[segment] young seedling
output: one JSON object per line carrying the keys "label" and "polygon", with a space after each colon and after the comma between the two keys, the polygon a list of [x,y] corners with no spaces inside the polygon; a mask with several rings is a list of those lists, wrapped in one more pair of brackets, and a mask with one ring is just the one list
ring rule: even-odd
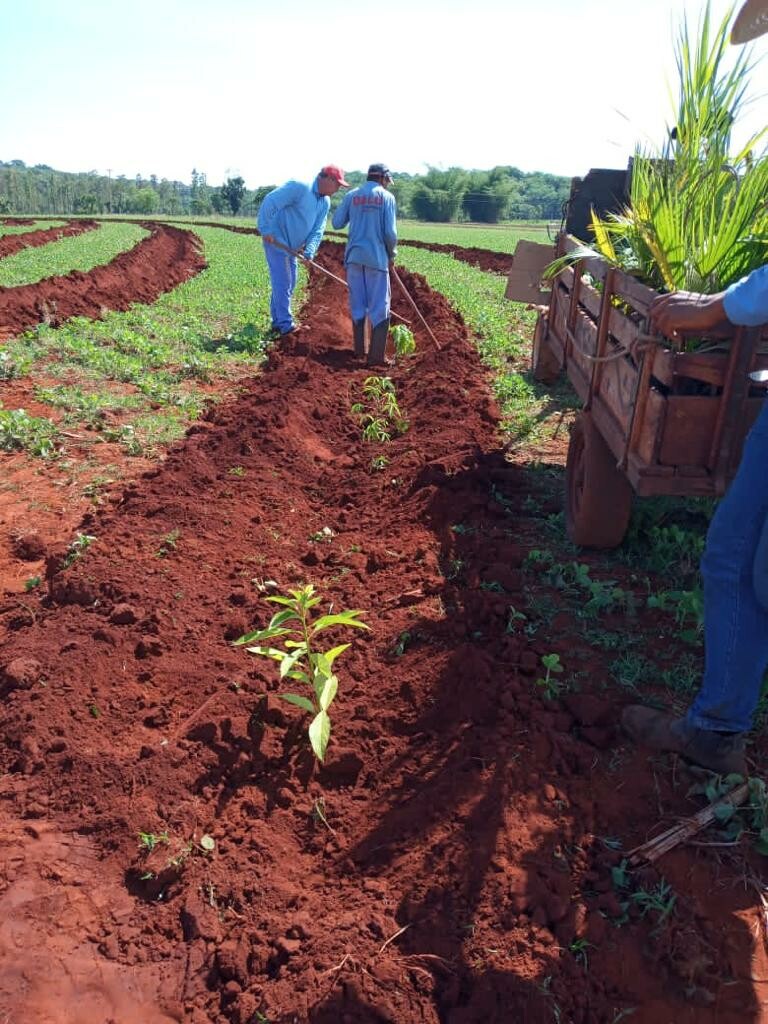
{"label": "young seedling", "polygon": [[388,425],[387,420],[382,417],[375,417],[367,413],[362,420],[364,424],[362,434],[364,440],[371,443],[385,443],[391,441],[391,433],[387,430]]}
{"label": "young seedling", "polygon": [[177,544],[182,532],[178,529],[173,529],[161,539],[160,546],[155,556],[159,558],[164,558],[177,549]]}
{"label": "young seedling", "polygon": [[405,434],[409,425],[398,404],[394,385],[389,377],[374,376],[367,377],[363,384],[363,392],[368,404],[358,403],[352,406],[351,411],[360,417],[364,440],[383,442],[391,440],[392,430],[397,434]]}
{"label": "young seedling", "polygon": [[523,622],[527,621],[526,615],[518,611],[514,605],[509,605],[508,610],[507,621],[505,631],[508,634],[514,634],[517,630],[517,624]]}
{"label": "young seedling", "polygon": [[[330,613],[313,618],[313,609],[322,601],[310,583],[300,589],[290,590],[287,595],[276,595],[265,599],[283,607],[272,618],[267,628],[247,634],[235,641],[235,645],[257,645],[246,647],[249,652],[279,662],[280,679],[298,680],[309,688],[310,697],[295,693],[281,693],[281,698],[313,716],[308,728],[309,739],[312,749],[319,761],[324,761],[331,731],[331,722],[328,710],[336,696],[338,688],[338,679],[333,670],[334,661],[351,645],[347,643],[322,651],[316,649],[316,641],[319,634],[331,628],[343,626],[366,630],[370,628],[358,617],[363,614],[361,610],[349,610],[334,614]],[[272,645],[274,641],[282,642],[284,649]]]}
{"label": "young seedling", "polygon": [[658,932],[663,928],[674,909],[677,897],[670,884],[663,878],[653,890],[640,889],[631,894],[630,898],[641,910],[641,916],[645,917],[648,912],[654,912],[657,916],[654,932]]}
{"label": "young seedling", "polygon": [[319,530],[311,534],[309,538],[312,542],[319,543],[330,543],[336,535],[335,531],[326,525]]}
{"label": "young seedling", "polygon": [[40,585],[41,581],[41,577],[38,575],[28,578],[25,582],[25,590],[30,591],[36,588]]}
{"label": "young seedling", "polygon": [[545,677],[541,677],[536,680],[536,685],[542,688],[547,699],[554,700],[559,696],[562,688],[562,684],[552,676],[556,674],[561,674],[564,670],[558,654],[554,653],[542,656],[541,660],[546,672]]}
{"label": "young seedling", "polygon": [[68,552],[64,559],[63,565],[64,569],[70,567],[77,559],[81,557],[85,550],[96,540],[95,536],[83,534],[78,532],[75,538],[71,543],[69,547]]}
{"label": "young seedling", "polygon": [[396,356],[400,358],[414,354],[416,350],[415,338],[412,331],[406,326],[402,324],[398,324],[390,327],[390,332],[394,345]]}
{"label": "young seedling", "polygon": [[153,851],[160,843],[168,845],[170,840],[167,831],[159,834],[141,831],[138,833],[139,841],[139,848],[148,853]]}
{"label": "young seedling", "polygon": [[406,630],[400,633],[392,648],[393,655],[397,657],[402,657],[408,647],[412,643],[413,639],[412,634]]}
{"label": "young seedling", "polygon": [[319,797],[313,802],[312,811],[312,817],[323,825],[331,834],[336,835],[335,831],[330,825],[327,819],[327,812],[324,797]]}
{"label": "young seedling", "polygon": [[588,942],[585,938],[579,938],[570,943],[569,950],[577,961],[587,970],[589,966],[587,950],[592,944]]}
{"label": "young seedling", "polygon": [[370,465],[371,472],[379,472],[384,470],[389,465],[390,461],[386,455],[377,455],[372,458]]}

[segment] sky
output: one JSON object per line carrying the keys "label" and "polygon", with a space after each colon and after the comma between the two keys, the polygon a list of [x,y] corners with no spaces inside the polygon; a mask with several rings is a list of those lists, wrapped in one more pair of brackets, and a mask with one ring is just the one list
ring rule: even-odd
{"label": "sky", "polygon": [[[590,167],[624,167],[637,143],[660,142],[671,119],[670,87],[676,82],[673,41],[685,9],[695,24],[703,0],[393,0],[377,4],[336,0],[138,0],[117,4],[96,0],[0,0],[0,159],[47,164],[59,170],[148,176],[188,181],[194,167],[214,185],[239,173],[249,188],[311,177],[327,162],[355,171],[382,160],[395,171],[423,174],[428,166],[482,168],[505,165],[569,176],[585,174]],[[754,44],[753,102],[743,130],[761,129],[768,112],[768,38]],[[712,0],[713,14],[720,18],[728,8],[727,0]]]}

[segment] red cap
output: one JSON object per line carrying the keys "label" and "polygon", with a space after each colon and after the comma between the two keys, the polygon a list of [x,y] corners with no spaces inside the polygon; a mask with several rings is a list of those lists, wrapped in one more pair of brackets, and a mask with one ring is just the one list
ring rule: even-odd
{"label": "red cap", "polygon": [[334,165],[329,165],[322,168],[320,173],[325,176],[334,179],[342,188],[350,187],[349,183],[345,180],[343,171],[338,167]]}

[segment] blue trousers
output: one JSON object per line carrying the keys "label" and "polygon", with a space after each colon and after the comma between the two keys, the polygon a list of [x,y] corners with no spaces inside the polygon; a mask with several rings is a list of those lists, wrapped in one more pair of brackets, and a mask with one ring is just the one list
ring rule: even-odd
{"label": "blue trousers", "polygon": [[282,333],[292,330],[295,326],[291,311],[291,299],[297,282],[297,258],[265,242],[264,250],[270,276],[271,286],[270,308],[272,327]]}
{"label": "blue trousers", "polygon": [[352,321],[359,321],[367,316],[374,327],[383,321],[389,319],[391,294],[389,272],[350,262],[346,267],[347,282],[349,287],[349,304]]}
{"label": "blue trousers", "polygon": [[768,663],[768,404],[767,400],[746,442],[738,472],[711,521],[701,567],[704,585],[705,629],[705,669],[703,683],[688,714],[688,721],[699,728],[726,732],[745,732],[751,728],[752,718],[760,697],[762,680]]}

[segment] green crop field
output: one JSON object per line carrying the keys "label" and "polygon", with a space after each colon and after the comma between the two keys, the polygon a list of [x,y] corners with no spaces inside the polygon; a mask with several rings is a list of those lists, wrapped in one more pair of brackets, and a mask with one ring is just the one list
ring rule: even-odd
{"label": "green crop field", "polygon": [[0,286],[9,287],[35,283],[47,277],[66,274],[74,270],[86,272],[99,265],[107,263],[123,252],[132,248],[143,238],[148,236],[148,232],[137,225],[105,223],[93,230],[42,246],[25,249],[0,261]]}
{"label": "green crop field", "polygon": [[[57,329],[43,325],[5,345],[0,366],[0,379],[27,377],[33,382],[45,380],[36,387],[36,399],[64,413],[64,425],[94,429],[94,439],[118,440],[129,454],[153,454],[159,446],[179,436],[215,393],[224,390],[245,373],[254,372],[263,357],[270,325],[268,277],[262,247],[257,237],[198,226],[196,233],[203,241],[209,268],[148,306],[137,305],[127,312],[111,312],[99,321],[76,317]],[[307,275],[302,271],[297,299],[301,304]],[[105,425],[104,413],[120,414],[110,427]],[[53,245],[37,251],[41,255]]]}
{"label": "green crop field", "polygon": [[24,234],[38,230],[46,230],[51,228],[64,226],[65,220],[36,220],[32,224],[26,225],[9,225],[0,223],[0,236]]}
{"label": "green crop field", "polygon": [[454,224],[437,224],[406,220],[399,220],[398,225],[398,236],[405,241],[409,239],[465,247],[475,247],[508,253],[513,253],[519,239],[527,239],[547,243],[553,238],[556,226],[551,227],[545,223],[508,222],[496,225],[486,225],[458,223]]}

